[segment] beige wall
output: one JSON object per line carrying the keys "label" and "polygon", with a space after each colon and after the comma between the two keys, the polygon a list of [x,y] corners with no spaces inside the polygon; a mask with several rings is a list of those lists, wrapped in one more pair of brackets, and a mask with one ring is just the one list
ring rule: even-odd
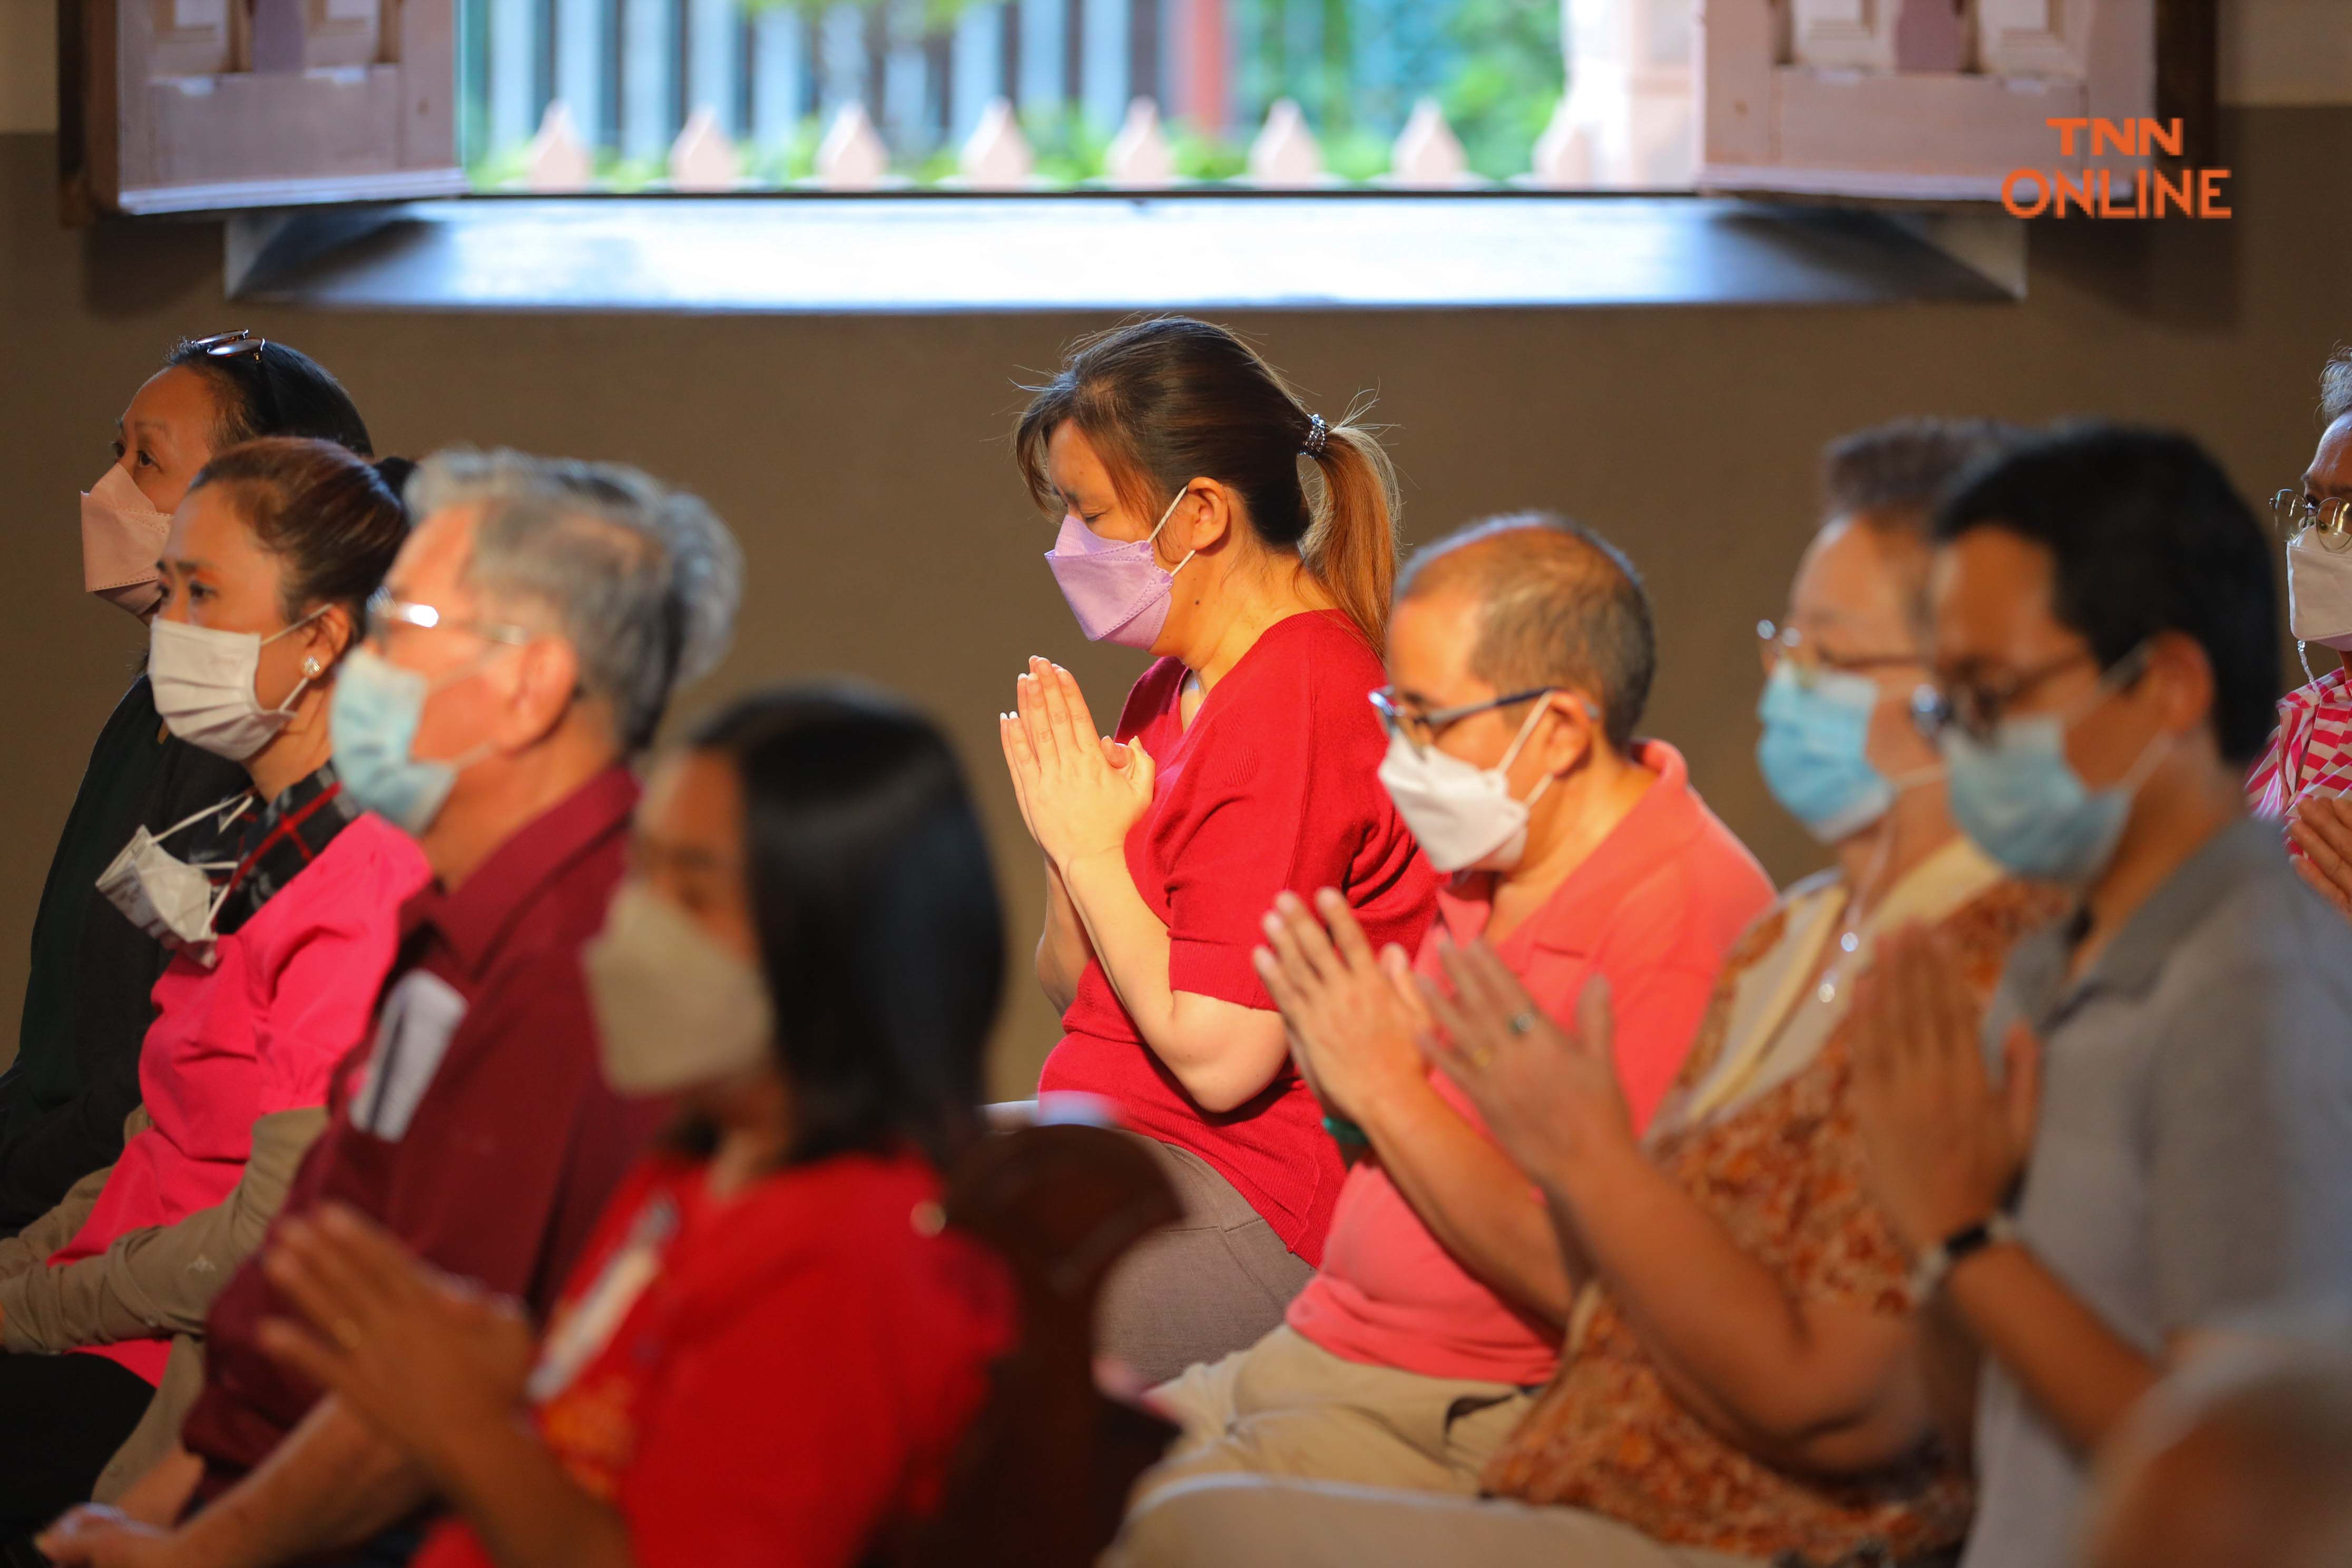
{"label": "beige wall", "polygon": [[[1049,365],[1086,319],[986,317],[895,320],[316,314],[223,306],[216,230],[181,225],[68,236],[51,223],[47,137],[0,137],[0,300],[6,304],[0,455],[19,552],[0,626],[0,668],[11,672],[0,762],[0,1018],[14,1018],[34,897],[91,734],[131,669],[139,641],[131,622],[79,593],[73,493],[101,471],[113,416],[173,335],[245,324],[299,344],[345,377],[386,449],[416,452],[459,439],[627,459],[702,489],[746,538],[753,575],[736,654],[689,709],[762,679],[847,669],[910,691],[954,729],[986,802],[1024,944],[1039,911],[1037,876],[995,758],[992,725],[1023,656],[1038,651],[1069,662],[1107,715],[1139,661],[1082,644],[1039,561],[1052,530],[1026,510],[1003,448],[1023,374]],[[1811,865],[1814,851],[1765,798],[1752,768],[1755,619],[1773,613],[1811,518],[1813,455],[1823,439],[1863,423],[1909,412],[1979,412],[2032,420],[2090,410],[2187,426],[2212,444],[2247,491],[2266,493],[2300,472],[2312,437],[2313,370],[2331,342],[2352,334],[2343,257],[2352,253],[2352,110],[2276,110],[2239,115],[2231,127],[2242,214],[2232,224],[2046,226],[2034,235],[2032,298],[2018,306],[1272,315],[1244,322],[1328,411],[1377,387],[1409,488],[1408,531],[1423,540],[1480,512],[1538,504],[1570,510],[1621,540],[1647,572],[1660,611],[1664,663],[1648,729],[1683,746],[1706,795],[1783,879]],[[998,1053],[1001,1089],[1025,1088],[1054,1026],[1024,979]]]}

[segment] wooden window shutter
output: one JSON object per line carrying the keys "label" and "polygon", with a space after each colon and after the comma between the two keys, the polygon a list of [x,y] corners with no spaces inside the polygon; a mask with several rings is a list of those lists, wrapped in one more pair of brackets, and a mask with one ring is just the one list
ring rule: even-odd
{"label": "wooden window shutter", "polygon": [[105,213],[147,214],[441,195],[466,188],[456,148],[455,0],[60,0],[60,153],[63,204],[68,223],[86,223]]}
{"label": "wooden window shutter", "polygon": [[[1700,0],[1700,184],[1707,188],[1931,200],[1997,200],[2011,172],[2025,168],[2079,180],[2109,169],[2109,189],[2123,194],[2149,164],[2198,162],[2213,132],[2215,0]],[[2179,159],[2139,135],[2131,153],[2083,130],[2069,156],[2051,120],[2107,121],[2113,129],[2181,120],[2186,136]]]}

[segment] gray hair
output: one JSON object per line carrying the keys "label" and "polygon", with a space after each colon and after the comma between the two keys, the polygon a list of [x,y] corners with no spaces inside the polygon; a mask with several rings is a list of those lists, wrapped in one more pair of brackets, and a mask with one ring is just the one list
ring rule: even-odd
{"label": "gray hair", "polygon": [[2320,412],[2324,425],[2330,426],[2352,412],[2352,346],[2339,345],[2331,353],[2321,373],[2321,395]]}
{"label": "gray hair", "polygon": [[1541,688],[1581,688],[1600,705],[1603,732],[1612,749],[1624,754],[1643,717],[1657,663],[1651,601],[1636,569],[1620,549],[1592,530],[1550,512],[1531,511],[1496,517],[1470,525],[1420,550],[1407,565],[1396,590],[1396,600],[1463,592],[1479,604],[1478,630],[1468,658],[1469,670],[1502,693]]}
{"label": "gray hair", "polygon": [[408,483],[405,499],[414,517],[459,506],[479,509],[467,581],[488,598],[541,607],[576,650],[583,691],[611,703],[623,745],[634,751],[650,742],[674,690],[713,669],[730,646],[741,595],[742,556],[734,536],[700,500],[628,467],[496,451],[447,450],[425,459]]}
{"label": "gray hair", "polygon": [[2017,427],[1990,420],[1909,418],[1856,431],[1831,444],[1822,454],[1822,487],[1825,515],[1832,518],[1874,513],[1874,521],[1895,523],[1928,543],[1930,517],[1937,503],[1968,469],[2002,451],[2023,433]]}

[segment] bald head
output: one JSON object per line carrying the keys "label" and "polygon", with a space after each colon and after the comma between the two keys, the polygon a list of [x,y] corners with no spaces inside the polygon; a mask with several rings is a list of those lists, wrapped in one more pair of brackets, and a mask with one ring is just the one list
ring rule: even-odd
{"label": "bald head", "polygon": [[1589,695],[1601,710],[1603,734],[1612,749],[1624,753],[1642,718],[1655,669],[1654,633],[1649,601],[1636,572],[1621,552],[1592,531],[1549,513],[1530,512],[1499,517],[1469,526],[1419,551],[1399,579],[1397,601],[1463,597],[1476,605],[1468,669],[1503,693],[1538,689],[1575,689]]}
{"label": "bald head", "polygon": [[2154,1426],[2124,1442],[2107,1458],[2089,1559],[2091,1568],[2335,1568],[2352,1561],[2352,1364],[2336,1357],[2272,1363],[2195,1401],[2189,1409],[2155,1412]]}

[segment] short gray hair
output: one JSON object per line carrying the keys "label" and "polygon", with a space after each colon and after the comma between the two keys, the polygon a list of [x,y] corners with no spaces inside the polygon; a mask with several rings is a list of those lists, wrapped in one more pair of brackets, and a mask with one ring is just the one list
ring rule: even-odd
{"label": "short gray hair", "polygon": [[1853,432],[1829,445],[1822,456],[1823,513],[1832,519],[1869,513],[1879,524],[1896,523],[1926,544],[1930,541],[1930,520],[1936,505],[1967,470],[2000,453],[2023,435],[2018,427],[1985,419],[1906,418]]}
{"label": "short gray hair", "polygon": [[1604,736],[1614,752],[1625,754],[1643,714],[1657,663],[1651,603],[1638,573],[1623,552],[1595,531],[1550,512],[1530,511],[1498,516],[1466,527],[1422,549],[1409,563],[1397,586],[1396,600],[1463,592],[1479,604],[1478,630],[1467,661],[1470,671],[1502,693],[1535,688],[1580,687],[1599,703]]}
{"label": "short gray hair", "polygon": [[413,517],[464,506],[479,510],[467,580],[486,597],[541,606],[575,648],[584,692],[611,702],[622,743],[633,751],[650,743],[674,690],[713,669],[729,647],[741,596],[742,556],[735,538],[701,500],[625,466],[535,457],[508,449],[486,453],[463,449],[439,452],[422,462],[405,489]]}
{"label": "short gray hair", "polygon": [[2348,414],[2352,414],[2352,345],[2340,345],[2332,352],[2322,371],[2320,411],[2324,424],[2330,426]]}

